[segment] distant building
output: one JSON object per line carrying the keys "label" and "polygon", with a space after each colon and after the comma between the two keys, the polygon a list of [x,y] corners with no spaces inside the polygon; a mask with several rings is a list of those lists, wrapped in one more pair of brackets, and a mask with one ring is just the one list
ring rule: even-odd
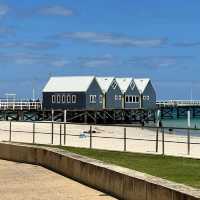
{"label": "distant building", "polygon": [[122,100],[123,94],[115,78],[113,77],[98,77],[96,78],[104,94],[103,99],[103,103],[104,101],[103,106],[104,104],[103,108],[110,109],[122,109]]}
{"label": "distant building", "polygon": [[99,85],[94,76],[67,76],[65,77],[54,77],[50,78],[43,90],[43,108],[46,109],[75,109],[79,110],[86,109],[96,110],[104,108],[103,107],[103,93]]}
{"label": "distant building", "polygon": [[43,109],[58,109],[62,110],[66,109],[70,110],[74,109],[75,110],[91,110],[114,109],[154,109],[156,106],[156,94],[151,82],[150,79],[134,79],[129,77],[127,78],[103,77],[84,76],[67,76],[63,77],[54,77],[50,78],[43,90]]}
{"label": "distant building", "polygon": [[152,109],[156,107],[156,93],[153,86],[152,85],[151,81],[150,80],[150,79],[145,78],[147,79],[134,79],[134,81],[137,87],[140,94],[141,101],[141,105],[140,107],[144,109]]}
{"label": "distant building", "polygon": [[122,108],[123,107],[125,109],[139,109],[140,107],[141,102],[140,101],[140,94],[136,85],[134,82],[133,78],[116,78],[116,80],[119,86],[120,87],[123,94]]}

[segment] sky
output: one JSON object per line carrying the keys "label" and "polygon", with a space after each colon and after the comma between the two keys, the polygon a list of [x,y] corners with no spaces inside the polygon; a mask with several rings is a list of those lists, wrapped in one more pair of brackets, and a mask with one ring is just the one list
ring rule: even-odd
{"label": "sky", "polygon": [[200,25],[199,21],[200,17],[200,0],[194,0],[187,1],[179,0],[156,0],[152,1],[146,0],[58,0],[0,0],[0,98],[5,97],[5,93],[16,93],[18,98],[31,98],[34,87],[36,97],[41,97],[41,91],[50,76],[83,75],[110,76],[128,76],[140,78],[150,78],[156,90],[158,100],[173,99],[200,99]]}

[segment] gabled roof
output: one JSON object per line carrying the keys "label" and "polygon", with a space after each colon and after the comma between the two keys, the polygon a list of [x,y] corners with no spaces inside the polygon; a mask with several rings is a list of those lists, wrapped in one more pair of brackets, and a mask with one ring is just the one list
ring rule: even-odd
{"label": "gabled roof", "polygon": [[51,77],[47,83],[43,90],[43,92],[86,92],[88,89],[90,85],[94,79],[94,76],[65,76],[61,77]]}
{"label": "gabled roof", "polygon": [[98,83],[101,88],[101,90],[104,92],[102,93],[106,93],[108,90],[111,84],[114,79],[114,77],[96,77],[96,79]]}
{"label": "gabled roof", "polygon": [[131,78],[116,78],[116,80],[122,92],[122,93],[126,92],[126,91],[128,88],[130,84],[133,79]]}
{"label": "gabled roof", "polygon": [[143,79],[136,78],[135,80],[134,78],[134,81],[136,85],[136,86],[138,89],[141,95],[143,93],[147,86],[150,80],[150,79],[147,78]]}

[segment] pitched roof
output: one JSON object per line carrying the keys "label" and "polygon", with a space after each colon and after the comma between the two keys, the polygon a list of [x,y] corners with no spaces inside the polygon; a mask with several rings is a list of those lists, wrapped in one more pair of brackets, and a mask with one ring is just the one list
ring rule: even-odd
{"label": "pitched roof", "polygon": [[96,79],[99,85],[104,93],[107,92],[114,78],[115,77],[96,77]]}
{"label": "pitched roof", "polygon": [[120,88],[123,93],[126,92],[126,91],[130,84],[133,79],[131,78],[116,78],[116,80]]}
{"label": "pitched roof", "polygon": [[94,76],[64,76],[62,77],[51,77],[47,83],[43,90],[43,92],[80,92],[86,92],[89,87],[91,83],[94,79]]}
{"label": "pitched roof", "polygon": [[146,79],[142,79],[136,78],[138,79],[134,79],[135,85],[136,83],[136,86],[138,89],[141,95],[143,93],[147,86],[150,80],[151,79],[145,78]]}

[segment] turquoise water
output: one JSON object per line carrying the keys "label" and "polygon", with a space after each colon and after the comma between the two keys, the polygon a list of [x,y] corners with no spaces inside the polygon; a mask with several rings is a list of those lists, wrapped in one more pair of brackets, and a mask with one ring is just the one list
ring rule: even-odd
{"label": "turquoise water", "polygon": [[[162,120],[163,126],[172,127],[176,127],[187,128],[187,118],[181,118],[177,119],[164,119]],[[200,118],[191,118],[191,128],[200,128]]]}

